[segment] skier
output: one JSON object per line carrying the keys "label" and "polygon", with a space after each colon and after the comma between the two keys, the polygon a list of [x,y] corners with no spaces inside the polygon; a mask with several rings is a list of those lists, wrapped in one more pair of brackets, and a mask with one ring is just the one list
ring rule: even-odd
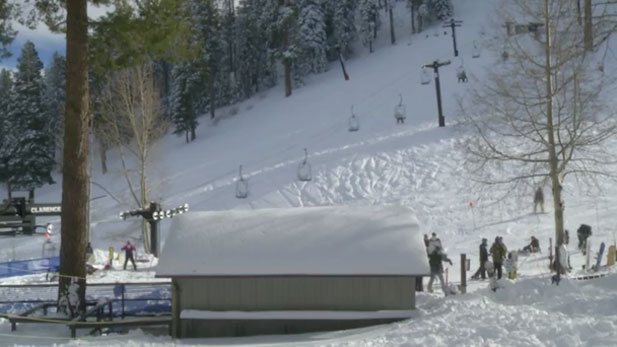
{"label": "skier", "polygon": [[534,195],[534,213],[537,213],[537,208],[539,204],[541,208],[541,212],[544,213],[544,198],[543,191],[541,187],[540,188],[539,186]]}
{"label": "skier", "polygon": [[531,253],[540,252],[540,248],[538,239],[533,236],[532,235],[529,245],[525,246],[522,251],[527,253]]}
{"label": "skier", "polygon": [[483,238],[481,243],[479,247],[479,255],[480,267],[472,277],[472,279],[477,279],[481,277],[482,281],[486,279],[486,270],[485,266],[487,261],[488,261],[487,240],[486,238]]}
{"label": "skier", "polygon": [[120,249],[125,251],[125,260],[123,268],[125,271],[128,261],[130,260],[133,266],[134,270],[136,270],[137,269],[134,258],[134,252],[136,251],[135,247],[131,244],[130,239],[123,248]]}
{"label": "skier", "polygon": [[432,284],[436,276],[439,280],[441,285],[442,290],[446,295],[446,288],[443,276],[443,267],[442,262],[448,262],[452,266],[452,261],[448,258],[446,254],[442,252],[442,249],[440,245],[435,245],[432,251],[429,255],[429,261],[431,273],[429,282],[428,283],[428,292],[431,293],[433,292]]}
{"label": "skier", "polygon": [[507,253],[507,248],[503,242],[503,240],[501,237],[497,236],[489,251],[492,255],[494,268],[497,274],[497,279],[501,279],[502,275],[502,265]]}
{"label": "skier", "polygon": [[592,235],[592,230],[590,226],[585,224],[581,224],[577,231],[578,243],[578,247],[582,252],[585,256],[586,252],[586,245],[588,237]]}

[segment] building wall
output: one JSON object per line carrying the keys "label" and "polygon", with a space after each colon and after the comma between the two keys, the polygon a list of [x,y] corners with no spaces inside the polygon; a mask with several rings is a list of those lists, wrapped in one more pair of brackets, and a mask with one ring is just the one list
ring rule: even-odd
{"label": "building wall", "polygon": [[[174,316],[178,317],[181,311],[185,309],[220,311],[313,310],[352,310],[365,311],[388,310],[407,310],[415,308],[415,277],[409,276],[355,277],[329,276],[287,277],[214,277],[174,278]],[[217,336],[296,333],[310,331],[335,330],[381,323],[392,320],[351,321],[215,321],[183,320],[174,327],[175,336],[191,337],[202,336]]]}

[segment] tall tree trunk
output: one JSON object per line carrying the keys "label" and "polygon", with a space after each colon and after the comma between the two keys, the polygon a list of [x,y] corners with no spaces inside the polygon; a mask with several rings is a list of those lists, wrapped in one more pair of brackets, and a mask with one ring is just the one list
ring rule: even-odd
{"label": "tall tree trunk", "polygon": [[[140,194],[141,204],[140,209],[145,210],[149,205],[148,199],[147,180],[147,157],[148,145],[145,145],[141,152],[142,154],[140,158]],[[144,242],[144,251],[149,254],[153,253],[156,246],[151,244],[150,230],[149,225],[145,218],[141,218],[142,235]],[[144,144],[146,143],[144,140]]]}
{"label": "tall tree trunk", "polygon": [[108,172],[107,163],[107,159],[106,155],[107,145],[102,141],[100,141],[99,146],[99,155],[100,157],[102,174],[106,174]]}
{"label": "tall tree trunk", "polygon": [[215,117],[215,96],[214,87],[212,82],[210,82],[209,92],[210,112],[210,119],[214,119]]}
{"label": "tall tree trunk", "polygon": [[593,46],[592,20],[592,11],[591,0],[585,0],[584,7],[584,43],[585,49],[589,51],[592,50]]}
{"label": "tall tree trunk", "polygon": [[[286,98],[292,94],[291,66],[291,59],[287,57],[283,57],[284,71],[285,93]],[[289,29],[286,23],[283,34],[283,45],[285,52],[288,48],[289,41],[288,41]]]}
{"label": "tall tree trunk", "polygon": [[550,175],[552,186],[554,209],[554,213],[556,248],[563,244],[564,236],[564,208],[561,196],[562,190],[562,176],[560,172],[556,148],[555,131],[553,115],[553,76],[551,56],[552,50],[552,44],[550,22],[549,0],[545,0],[545,33],[546,37],[545,48],[545,62],[546,96],[546,104],[548,143]]}
{"label": "tall tree trunk", "polygon": [[191,125],[191,141],[194,141],[196,138],[196,127],[193,125]]}
{"label": "tall tree trunk", "polygon": [[413,2],[411,5],[411,33],[414,34],[416,33],[415,24],[415,10]]}
{"label": "tall tree trunk", "polygon": [[395,44],[396,41],[394,28],[393,17],[393,13],[392,6],[390,6],[388,12],[389,13],[390,25],[391,44]]}
{"label": "tall tree trunk", "polygon": [[577,0],[577,19],[578,25],[582,25],[583,24],[582,19],[581,3],[580,1],[582,0]]}
{"label": "tall tree trunk", "polygon": [[85,312],[86,270],[86,245],[88,190],[88,142],[89,128],[88,77],[88,41],[87,0],[66,0],[67,10],[66,57],[67,62],[66,101],[63,170],[61,227],[60,268],[58,298],[60,303],[62,298],[69,293],[69,287],[72,282],[76,282],[78,286],[77,292],[79,300],[77,312]]}

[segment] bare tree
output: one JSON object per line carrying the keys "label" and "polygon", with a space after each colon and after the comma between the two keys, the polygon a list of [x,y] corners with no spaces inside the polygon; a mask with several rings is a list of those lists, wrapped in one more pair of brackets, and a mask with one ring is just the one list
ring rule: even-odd
{"label": "bare tree", "polygon": [[557,247],[563,243],[564,231],[564,204],[562,192],[565,178],[574,177],[593,184],[599,176],[610,176],[609,165],[614,164],[616,159],[605,149],[604,142],[617,133],[615,116],[602,101],[606,97],[607,85],[614,83],[590,62],[592,58],[585,49],[584,36],[577,24],[576,2],[555,0],[509,0],[502,10],[508,20],[543,23],[541,35],[521,34],[508,37],[505,46],[509,58],[493,65],[483,84],[470,92],[470,99],[460,102],[462,113],[477,135],[466,142],[467,164],[480,188],[494,189],[496,185],[504,185],[509,191],[534,189],[541,184],[548,184],[552,189],[556,242]]}
{"label": "bare tree", "polygon": [[[105,119],[108,130],[109,142],[114,144],[119,151],[123,174],[127,183],[129,192],[135,204],[140,208],[146,208],[149,203],[149,195],[147,173],[152,157],[152,147],[155,141],[165,134],[168,129],[168,122],[163,119],[163,106],[151,65],[140,65],[114,72],[111,76],[101,95],[101,117]],[[150,238],[147,223],[143,222],[142,227],[143,238],[145,251],[150,253]],[[132,157],[133,161],[129,161]]]}

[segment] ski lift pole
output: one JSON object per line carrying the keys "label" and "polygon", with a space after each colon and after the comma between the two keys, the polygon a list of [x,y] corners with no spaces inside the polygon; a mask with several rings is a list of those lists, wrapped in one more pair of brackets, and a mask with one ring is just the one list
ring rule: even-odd
{"label": "ski lift pole", "polygon": [[345,80],[349,80],[349,76],[346,71],[345,64],[344,66],[344,61],[340,50],[338,46],[336,47],[339,59],[344,76]]}
{"label": "ski lift pole", "polygon": [[435,78],[436,94],[437,98],[438,116],[438,121],[439,127],[445,127],[445,119],[443,115],[442,109],[441,98],[440,88],[439,75],[439,67],[451,64],[450,60],[441,62],[438,60],[436,60],[431,63],[423,65],[422,67],[427,68],[432,68],[434,72]]}
{"label": "ski lift pole", "polygon": [[461,26],[463,21],[461,20],[456,20],[452,18],[449,22],[445,23],[441,26],[445,28],[450,27],[452,31],[452,35],[454,52],[454,56],[457,57],[458,55],[457,45],[456,40],[456,33],[455,31],[456,27],[460,27]]}

